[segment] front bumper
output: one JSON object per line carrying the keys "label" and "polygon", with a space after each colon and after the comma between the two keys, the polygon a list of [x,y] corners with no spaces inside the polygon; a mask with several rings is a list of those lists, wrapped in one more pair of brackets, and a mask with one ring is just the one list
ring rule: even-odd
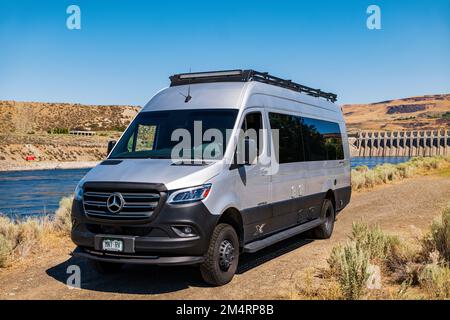
{"label": "front bumper", "polygon": [[[73,252],[73,256],[79,256],[101,261],[164,265],[171,264],[177,265],[184,264],[198,264],[203,262],[203,257],[209,246],[210,237],[217,222],[218,217],[211,214],[202,202],[179,205],[172,205],[165,203],[149,219],[138,221],[111,220],[100,218],[94,218],[85,214],[82,202],[74,199],[72,207],[72,230],[71,235],[72,241],[79,247]],[[124,252],[118,253],[102,251],[101,242],[102,238],[109,238],[124,239]],[[179,225],[188,225],[194,230],[196,235],[192,237],[180,237],[171,227]]]}
{"label": "front bumper", "polygon": [[84,249],[78,247],[71,253],[75,257],[80,257],[98,261],[114,263],[140,264],[151,265],[158,265],[162,266],[167,265],[188,265],[199,264],[203,263],[204,259],[202,256],[182,256],[168,257],[128,254],[117,254],[106,252]]}

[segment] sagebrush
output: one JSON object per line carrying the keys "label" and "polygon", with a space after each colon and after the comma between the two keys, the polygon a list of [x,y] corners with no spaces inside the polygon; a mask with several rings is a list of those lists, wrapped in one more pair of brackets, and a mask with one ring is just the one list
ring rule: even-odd
{"label": "sagebrush", "polygon": [[40,218],[30,218],[23,220],[13,220],[7,217],[0,217],[0,267],[5,267],[10,259],[18,258],[26,256],[32,251],[36,251],[41,250],[43,237],[47,234],[57,234],[65,236],[70,234],[71,224],[71,220],[70,215],[71,211],[72,197],[65,197],[60,201],[60,205],[53,218],[46,217]]}
{"label": "sagebrush", "polygon": [[345,245],[334,247],[328,260],[329,265],[340,286],[340,290],[345,299],[353,300],[361,298],[364,293],[367,280],[369,276],[368,269],[369,256],[365,250],[352,241]]}
{"label": "sagebrush", "polygon": [[370,227],[363,223],[353,223],[352,230],[347,244],[334,247],[328,259],[329,270],[324,273],[336,279],[339,284],[340,290],[346,299],[359,299],[364,296],[367,288],[368,266],[373,264],[380,265],[383,272],[392,282],[400,285],[400,296],[403,297],[408,287],[415,286],[421,287],[430,299],[450,299],[450,263],[449,258],[450,246],[450,202],[448,207],[444,210],[441,216],[433,222],[428,233],[420,239],[417,244],[402,242],[398,238],[384,233],[379,226]]}
{"label": "sagebrush", "polygon": [[450,165],[450,157],[438,156],[433,157],[421,157],[413,158],[407,162],[395,165],[386,163],[386,164],[379,165],[372,169],[370,169],[366,166],[355,167],[352,171],[352,187],[354,190],[358,190],[366,188],[372,188],[372,187],[390,182],[412,177],[426,171],[437,169]]}

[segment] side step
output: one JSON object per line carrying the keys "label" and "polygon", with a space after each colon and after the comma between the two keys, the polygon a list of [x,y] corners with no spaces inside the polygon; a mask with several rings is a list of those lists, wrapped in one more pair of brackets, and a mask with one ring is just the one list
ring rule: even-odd
{"label": "side step", "polygon": [[249,243],[244,246],[244,252],[253,253],[276,243],[282,241],[291,237],[309,230],[320,225],[323,221],[319,218],[303,224],[286,230],[275,234],[266,238]]}

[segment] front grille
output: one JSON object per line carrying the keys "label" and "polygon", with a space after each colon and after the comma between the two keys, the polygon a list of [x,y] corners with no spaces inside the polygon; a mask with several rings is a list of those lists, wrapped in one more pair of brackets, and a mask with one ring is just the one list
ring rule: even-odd
{"label": "front grille", "polygon": [[[158,205],[160,198],[160,194],[157,192],[151,192],[147,191],[141,192],[135,191],[131,192],[109,191],[88,190],[90,189],[84,191],[83,196],[83,203],[84,209],[87,215],[103,218],[114,219],[136,219],[147,218],[151,216]],[[116,213],[111,212],[108,208],[107,205],[108,198],[113,194],[117,194],[120,193],[124,200],[122,209]]]}

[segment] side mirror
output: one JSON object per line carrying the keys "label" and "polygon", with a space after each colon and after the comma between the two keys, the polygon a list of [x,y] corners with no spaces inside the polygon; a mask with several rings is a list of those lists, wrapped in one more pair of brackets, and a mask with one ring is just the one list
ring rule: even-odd
{"label": "side mirror", "polygon": [[114,140],[112,140],[108,142],[107,154],[108,156],[114,147],[116,143],[116,141]]}

